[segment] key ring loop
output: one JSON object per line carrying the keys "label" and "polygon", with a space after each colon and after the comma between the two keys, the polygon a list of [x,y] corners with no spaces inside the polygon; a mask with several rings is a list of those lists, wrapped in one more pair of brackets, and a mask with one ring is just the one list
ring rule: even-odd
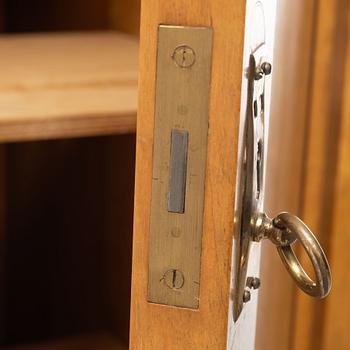
{"label": "key ring loop", "polygon": [[279,229],[288,229],[299,240],[306,252],[313,266],[316,277],[316,281],[313,281],[307,274],[301,265],[292,248],[291,245],[277,246],[278,252],[287,270],[298,286],[306,293],[314,297],[323,298],[327,296],[331,287],[331,274],[329,265],[326,257],[319,243],[311,231],[303,221],[296,216],[289,213],[284,212],[277,215],[273,222],[274,226]]}

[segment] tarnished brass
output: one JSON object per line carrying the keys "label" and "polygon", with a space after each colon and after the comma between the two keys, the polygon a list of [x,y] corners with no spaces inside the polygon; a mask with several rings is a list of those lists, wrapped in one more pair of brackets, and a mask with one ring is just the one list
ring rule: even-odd
{"label": "tarnished brass", "polygon": [[235,257],[234,289],[233,298],[233,311],[234,319],[237,320],[247,300],[248,289],[246,285],[249,256],[252,239],[251,229],[252,223],[252,214],[261,212],[263,208],[264,192],[264,156],[265,114],[264,102],[265,94],[264,90],[265,82],[265,75],[270,74],[271,69],[265,61],[265,49],[264,45],[257,45],[257,49],[252,52],[249,61],[249,65],[246,70],[247,88],[247,94],[246,113],[244,123],[243,143],[240,162],[241,164],[238,176],[238,184],[237,193],[239,197],[236,212]]}
{"label": "tarnished brass", "polygon": [[[233,300],[233,314],[235,322],[239,317],[244,305],[250,300],[252,290],[260,287],[260,280],[256,277],[247,277],[247,270],[251,243],[260,241],[267,238],[276,245],[279,254],[287,270],[301,290],[314,297],[322,298],[328,295],[331,287],[331,275],[330,268],[325,255],[319,243],[308,227],[297,217],[288,213],[280,213],[273,219],[268,218],[264,211],[263,205],[264,189],[264,142],[265,138],[264,121],[264,82],[265,76],[271,73],[272,65],[264,60],[264,46],[262,42],[250,55],[249,66],[246,71],[246,76],[248,89],[247,93],[246,112],[244,123],[244,135],[241,156],[241,164],[238,176],[238,203],[236,217],[235,256],[235,274]],[[297,240],[299,240],[309,257],[314,269],[316,278],[314,282],[306,273],[295,255],[291,246]]]}
{"label": "tarnished brass", "polygon": [[190,308],[199,308],[201,249],[204,202],[204,188],[207,148],[212,39],[212,29],[207,27],[188,27],[160,25],[158,32],[157,69],[156,84],[156,100],[154,134],[152,188],[150,228],[148,287],[148,302]]}
{"label": "tarnished brass", "polygon": [[[252,239],[260,241],[263,238],[269,238],[277,247],[278,252],[287,270],[300,289],[311,296],[319,298],[323,298],[328,295],[331,287],[331,274],[329,265],[326,257],[319,243],[311,231],[301,219],[287,212],[279,213],[273,220],[269,218],[264,214],[260,214],[253,220],[252,233]],[[309,257],[314,269],[316,281],[313,281],[305,272],[297,258],[291,246],[297,239],[302,245]]]}

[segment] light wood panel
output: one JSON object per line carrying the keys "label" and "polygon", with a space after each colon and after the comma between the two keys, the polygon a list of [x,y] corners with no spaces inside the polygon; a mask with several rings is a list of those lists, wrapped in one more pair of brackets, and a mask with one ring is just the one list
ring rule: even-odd
{"label": "light wood panel", "polygon": [[[302,218],[316,234],[326,252],[331,258],[331,269],[333,258],[330,254],[329,245],[333,244],[334,227],[332,223],[334,213],[334,191],[335,177],[338,159],[339,135],[342,107],[342,103],[346,50],[347,20],[349,12],[349,1],[339,0],[332,1],[322,0],[317,2],[316,13],[317,18],[315,30],[312,63],[312,74],[310,86],[308,125],[305,150],[304,188],[302,202]],[[333,300],[333,292],[324,300],[317,300],[309,297],[298,291],[296,295],[295,313],[292,348],[297,350],[308,349],[320,349],[324,348],[323,339],[323,329],[328,322],[334,322],[334,319],[326,318],[323,307]],[[302,264],[308,265],[308,258],[302,252]]]}
{"label": "light wood panel", "polygon": [[131,132],[135,129],[137,101],[137,71],[138,41],[134,37],[111,32],[85,33],[22,35],[5,35],[0,37],[0,49],[3,53],[0,71],[1,78],[0,85],[0,142],[80,136]]}
{"label": "light wood panel", "polygon": [[[269,127],[268,154],[266,165],[265,210],[272,217],[282,211],[288,211],[300,215],[300,204],[303,185],[302,181],[304,153],[304,139],[308,109],[308,95],[310,76],[310,64],[312,56],[312,48],[314,21],[314,1],[294,1],[285,0],[277,2],[276,28],[271,104],[271,111]],[[295,287],[280,258],[274,245],[267,241],[262,243],[261,272],[261,279],[262,283],[259,294],[258,315],[256,343],[256,349],[283,350],[290,349],[295,292]]]}
{"label": "light wood panel", "polygon": [[[226,348],[226,344],[228,313],[230,264],[234,216],[233,210],[238,128],[239,124],[244,27],[245,1],[211,0],[173,1],[143,0],[141,15],[140,82],[137,139],[136,186],[134,220],[134,235],[131,328],[131,349],[213,349],[217,350]],[[149,225],[151,191],[155,85],[157,28],[160,23],[165,24],[203,26],[213,26],[214,33],[211,91],[206,179],[200,297],[200,306],[198,311],[169,307],[147,303],[147,280]]]}
{"label": "light wood panel", "polygon": [[116,338],[108,334],[100,333],[102,334],[90,335],[84,335],[76,337],[73,337],[52,342],[39,344],[30,345],[17,347],[5,348],[2,350],[69,350],[125,350],[129,348],[125,345],[124,345]]}
{"label": "light wood panel", "polygon": [[350,257],[349,253],[350,241],[350,228],[348,220],[350,209],[350,100],[350,10],[349,13],[347,27],[347,43],[346,66],[344,77],[345,88],[343,93],[342,110],[339,138],[338,160],[336,168],[336,177],[333,207],[334,212],[331,230],[331,238],[329,250],[333,275],[333,288],[329,300],[326,301],[324,319],[323,334],[323,345],[322,349],[326,350],[337,349],[348,349],[350,346],[350,336],[348,326],[350,322],[350,316],[349,312],[350,304],[349,298],[350,292],[350,280],[349,273]]}

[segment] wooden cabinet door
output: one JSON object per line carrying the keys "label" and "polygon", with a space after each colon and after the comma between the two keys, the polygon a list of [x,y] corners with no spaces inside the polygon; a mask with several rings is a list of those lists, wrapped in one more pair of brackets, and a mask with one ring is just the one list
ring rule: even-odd
{"label": "wooden cabinet door", "polygon": [[[261,44],[266,46],[268,59],[272,60],[273,40],[275,17],[275,1],[237,0],[143,0],[141,16],[139,102],[137,129],[137,149],[133,250],[133,262],[130,349],[144,350],[199,349],[254,349],[257,292],[252,292],[251,300],[245,306],[237,322],[234,322],[232,297],[235,277],[232,265],[235,260],[234,235],[236,188],[240,144],[243,138],[243,124],[247,107],[247,71],[250,55]],[[200,228],[201,238],[200,271],[198,308],[191,308],[150,302],[148,292],[149,263],[151,240],[152,181],[156,138],[155,123],[157,100],[157,55],[160,25],[212,28],[212,38],[209,100],[203,95],[203,104],[208,104],[208,123],[204,175],[203,220]],[[268,127],[271,76],[265,79],[265,131]],[[248,271],[257,275],[259,267],[259,248],[253,248]],[[167,137],[170,155],[170,134],[166,128],[162,137]],[[194,117],[188,112],[187,118]],[[192,111],[190,105],[185,109]],[[178,98],[176,91],[173,98]],[[183,105],[178,112],[183,111]]]}

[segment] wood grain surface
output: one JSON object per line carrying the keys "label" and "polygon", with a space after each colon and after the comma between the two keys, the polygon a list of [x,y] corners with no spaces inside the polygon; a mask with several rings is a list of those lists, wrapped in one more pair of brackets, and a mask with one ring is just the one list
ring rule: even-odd
{"label": "wood grain surface", "polygon": [[350,280],[348,267],[350,263],[349,247],[350,245],[350,229],[347,220],[350,209],[350,100],[350,13],[349,11],[347,33],[347,43],[346,68],[344,78],[344,89],[342,107],[342,113],[339,138],[338,160],[336,168],[336,179],[334,191],[333,214],[333,219],[331,231],[331,241],[329,247],[329,252],[331,260],[331,265],[333,273],[333,288],[329,300],[326,301],[324,319],[323,334],[323,345],[322,349],[327,350],[336,349],[347,349],[350,345],[350,336],[348,326],[350,322],[350,316],[349,312],[350,304],[348,296],[350,295]]}
{"label": "wood grain surface", "polygon": [[[303,184],[303,170],[305,147],[305,140],[308,112],[309,85],[310,79],[314,22],[314,1],[294,1],[284,0],[277,2],[276,27],[271,104],[271,111],[269,128],[268,155],[266,166],[265,211],[272,217],[282,211],[289,211],[300,216]],[[280,258],[274,245],[267,241],[262,243],[261,272],[261,279],[262,283],[259,296],[256,346],[256,350],[290,350],[292,333],[294,325],[294,304],[296,289]]]}
{"label": "wood grain surface", "polygon": [[[130,348],[139,350],[154,349],[213,349],[217,350],[226,348],[230,278],[230,268],[234,215],[233,208],[240,106],[245,7],[245,1],[212,0],[174,1],[146,0],[142,2],[141,19],[140,66],[136,175],[134,225],[133,271],[131,315],[131,333]],[[150,216],[154,114],[157,29],[159,24],[165,24],[213,27],[213,50],[207,162],[205,189],[205,199],[200,298],[200,308],[196,311],[147,303],[148,251]]]}
{"label": "wood grain surface", "polygon": [[118,133],[132,132],[135,128],[135,121],[137,102],[138,40],[134,37],[114,32],[87,33],[4,35],[0,37],[0,49],[3,53],[0,74],[2,78],[0,82],[0,141],[14,141]]}
{"label": "wood grain surface", "polygon": [[[313,57],[312,57],[308,120],[305,148],[305,165],[303,180],[304,187],[302,197],[302,218],[315,233],[325,251],[329,256],[332,270],[333,260],[332,252],[333,242],[333,235],[345,235],[345,231],[338,233],[334,231],[336,215],[335,206],[340,204],[334,203],[337,188],[336,171],[342,158],[339,152],[340,140],[341,120],[345,118],[343,110],[343,90],[346,79],[344,77],[346,57],[346,38],[348,34],[349,1],[340,0],[332,1],[322,0],[317,2],[315,12],[317,16],[314,37]],[[292,330],[292,349],[298,350],[321,349],[332,349],[337,347],[337,338],[333,338],[334,344],[330,347],[325,347],[324,341],[326,324],[331,323],[336,319],[340,320],[342,311],[334,320],[324,314],[328,303],[335,303],[334,289],[324,301],[311,298],[297,290],[295,302],[294,328]],[[305,253],[301,251],[301,260],[303,265],[308,266],[309,260]],[[331,69],[323,69],[327,66]],[[343,304],[338,298],[339,303]]]}

